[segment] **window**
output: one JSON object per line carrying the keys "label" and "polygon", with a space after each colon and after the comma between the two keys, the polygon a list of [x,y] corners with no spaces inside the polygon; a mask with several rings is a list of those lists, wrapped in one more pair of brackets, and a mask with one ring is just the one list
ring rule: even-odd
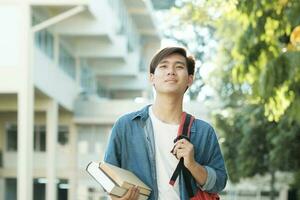
{"label": "window", "polygon": [[88,66],[87,62],[84,60],[82,60],[81,63],[81,74],[80,81],[81,85],[86,93],[91,94],[95,93],[96,91],[96,83],[94,77],[94,75],[92,71]]}
{"label": "window", "polygon": [[67,179],[59,179],[57,185],[57,200],[64,200],[68,199],[68,197],[69,183]]}
{"label": "window", "polygon": [[34,127],[34,151],[36,151],[45,152],[46,150],[46,133],[45,126],[41,125],[39,125]]}
{"label": "window", "polygon": [[17,182],[16,178],[6,178],[5,181],[5,200],[16,200],[17,198]]}
{"label": "window", "polygon": [[58,135],[58,143],[62,145],[66,145],[68,143],[69,139],[69,130],[68,126],[59,126]]}
{"label": "window", "polygon": [[[45,125],[35,125],[34,128],[34,142],[33,140],[34,147],[34,151],[43,152],[47,151],[46,150],[46,129]],[[17,151],[18,134],[17,129],[17,125],[13,124],[10,124],[6,126],[6,139],[7,143],[6,147],[7,151],[13,151],[13,152]],[[62,145],[66,145],[68,143],[69,139],[69,130],[68,126],[59,126],[58,131],[58,143]],[[0,161],[0,167],[1,165],[1,159]],[[1,158],[1,153],[0,155],[0,160]]]}
{"label": "window", "polygon": [[6,135],[7,141],[6,150],[9,151],[17,151],[17,144],[18,138],[17,125],[13,124],[8,124],[6,127]]}
{"label": "window", "polygon": [[33,181],[33,200],[45,200],[46,198],[45,199],[46,191],[46,179],[44,178],[35,178]]}

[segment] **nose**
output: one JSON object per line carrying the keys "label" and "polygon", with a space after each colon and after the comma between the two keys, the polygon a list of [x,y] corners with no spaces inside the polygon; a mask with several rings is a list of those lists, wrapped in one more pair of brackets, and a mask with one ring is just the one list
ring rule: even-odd
{"label": "nose", "polygon": [[175,75],[176,73],[175,68],[173,67],[169,67],[168,69],[168,73],[166,74],[171,75]]}

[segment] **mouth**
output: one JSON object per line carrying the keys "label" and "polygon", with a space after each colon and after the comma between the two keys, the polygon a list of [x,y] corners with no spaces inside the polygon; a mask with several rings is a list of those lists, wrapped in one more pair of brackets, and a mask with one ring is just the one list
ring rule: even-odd
{"label": "mouth", "polygon": [[167,82],[173,82],[174,83],[178,81],[175,79],[168,79],[164,81]]}

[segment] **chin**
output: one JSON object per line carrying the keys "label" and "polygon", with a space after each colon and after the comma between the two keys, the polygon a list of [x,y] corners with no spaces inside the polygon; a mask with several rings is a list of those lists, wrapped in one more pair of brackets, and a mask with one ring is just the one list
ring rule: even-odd
{"label": "chin", "polygon": [[178,89],[163,89],[165,90],[160,90],[159,93],[166,94],[178,94],[176,95],[181,94],[185,93]]}
{"label": "chin", "polygon": [[156,91],[156,92],[164,94],[184,94],[185,90],[185,88],[181,88],[177,86],[173,85],[173,86],[160,87],[158,88],[157,86]]}

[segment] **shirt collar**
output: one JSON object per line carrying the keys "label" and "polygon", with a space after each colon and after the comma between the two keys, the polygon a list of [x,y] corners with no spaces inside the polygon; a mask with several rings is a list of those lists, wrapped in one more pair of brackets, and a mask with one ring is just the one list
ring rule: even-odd
{"label": "shirt collar", "polygon": [[139,117],[144,121],[146,121],[148,119],[149,115],[149,107],[153,104],[150,104],[146,106],[142,108],[142,109],[138,111],[133,115],[132,120],[133,120]]}
{"label": "shirt collar", "polygon": [[[135,113],[132,118],[132,120],[133,120],[139,117],[144,121],[146,121],[149,117],[149,107],[153,104],[150,104],[144,107],[140,110]],[[195,121],[194,121],[191,127],[191,132],[195,132],[196,130]]]}

